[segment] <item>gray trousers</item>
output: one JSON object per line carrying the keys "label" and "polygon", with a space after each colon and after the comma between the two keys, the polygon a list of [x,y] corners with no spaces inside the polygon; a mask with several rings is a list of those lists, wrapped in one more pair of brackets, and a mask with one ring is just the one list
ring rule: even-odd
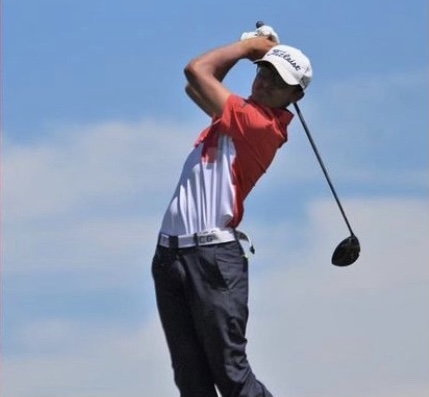
{"label": "gray trousers", "polygon": [[176,249],[157,246],[152,266],[158,309],[171,357],[175,382],[180,392],[180,397],[217,397],[216,387],[223,397],[272,397],[271,393],[255,378],[246,356],[246,328],[248,317],[248,264],[242,248],[238,240],[215,245]]}

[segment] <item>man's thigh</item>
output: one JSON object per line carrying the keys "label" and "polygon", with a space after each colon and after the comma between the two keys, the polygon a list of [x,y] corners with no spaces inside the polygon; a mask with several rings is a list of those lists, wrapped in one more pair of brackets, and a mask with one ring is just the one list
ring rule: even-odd
{"label": "man's thigh", "polygon": [[187,275],[179,256],[173,255],[171,251],[161,248],[154,257],[152,268],[155,286],[158,309],[170,353],[176,383],[183,397],[199,397],[203,395],[210,397],[217,396],[214,387],[214,383],[204,350],[197,335],[193,318],[188,299]]}

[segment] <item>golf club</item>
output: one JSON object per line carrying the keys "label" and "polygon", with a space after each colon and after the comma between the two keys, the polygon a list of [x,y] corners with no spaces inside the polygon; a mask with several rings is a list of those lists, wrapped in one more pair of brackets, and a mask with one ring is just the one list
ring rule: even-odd
{"label": "golf club", "polygon": [[352,229],[336,192],[323,162],[312,137],[298,105],[294,103],[294,107],[297,113],[305,132],[320,165],[333,195],[339,208],[344,220],[351,235],[342,241],[335,249],[331,260],[332,264],[338,266],[348,266],[355,262],[359,256],[360,250],[360,244],[358,239]]}
{"label": "golf club", "polygon": [[[336,192],[323,162],[312,137],[298,105],[293,103],[295,109],[310,143],[320,165],[333,195],[351,235],[339,243],[333,253],[331,261],[333,265],[344,267],[350,265],[356,261],[360,253],[360,244],[358,239],[352,229]],[[256,27],[257,29],[265,25],[264,21],[256,21]]]}

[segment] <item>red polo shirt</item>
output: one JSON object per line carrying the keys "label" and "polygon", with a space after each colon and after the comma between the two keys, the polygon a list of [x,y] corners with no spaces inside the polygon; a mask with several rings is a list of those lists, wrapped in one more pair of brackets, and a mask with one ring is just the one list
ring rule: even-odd
{"label": "red polo shirt", "polygon": [[294,115],[285,109],[273,109],[259,105],[251,100],[244,99],[232,94],[227,101],[222,115],[213,119],[212,124],[200,134],[193,150],[186,161],[177,187],[163,220],[161,232],[173,235],[191,234],[224,227],[237,227],[243,216],[245,199],[253,187],[272,162],[277,151],[287,140],[287,127]]}

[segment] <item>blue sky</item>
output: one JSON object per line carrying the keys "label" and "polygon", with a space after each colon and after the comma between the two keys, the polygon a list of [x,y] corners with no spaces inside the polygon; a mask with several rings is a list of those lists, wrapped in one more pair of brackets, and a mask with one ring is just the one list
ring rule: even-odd
{"label": "blue sky", "polygon": [[[176,395],[168,355],[155,308],[150,264],[162,215],[174,189],[182,162],[208,119],[185,95],[183,68],[193,55],[238,39],[243,31],[252,30],[259,19],[275,27],[282,41],[302,49],[311,58],[315,77],[300,105],[362,247],[361,257],[352,268],[339,269],[330,265],[332,250],[348,233],[297,118],[291,124],[289,141],[276,156],[275,162],[248,199],[242,228],[252,236],[257,252],[251,259],[251,316],[249,326],[249,357],[256,373],[277,396],[302,397],[424,397],[429,393],[429,361],[428,172],[428,4],[422,1],[301,2],[211,1],[152,2],[133,1],[3,0],[2,9],[2,397],[135,397],[139,396],[164,397]],[[248,95],[255,66],[242,60],[224,81],[235,93]]]}

